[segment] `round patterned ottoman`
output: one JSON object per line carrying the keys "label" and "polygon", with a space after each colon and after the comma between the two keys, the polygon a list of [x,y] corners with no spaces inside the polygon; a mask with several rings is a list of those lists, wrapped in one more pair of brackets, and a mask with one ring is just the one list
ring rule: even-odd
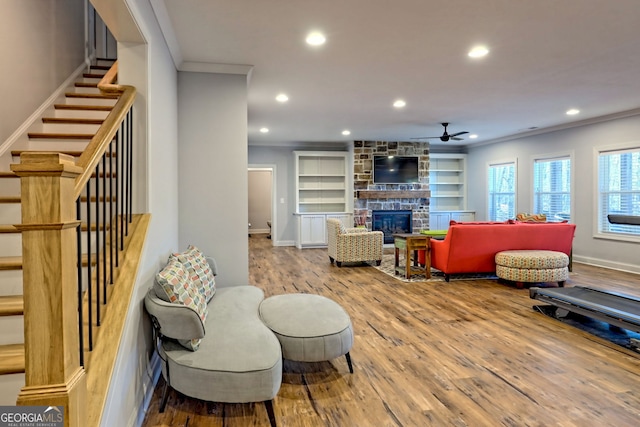
{"label": "round patterned ottoman", "polygon": [[519,283],[526,282],[534,283],[539,282],[557,282],[560,287],[564,286],[564,281],[568,280],[568,271],[569,257],[565,254],[561,252],[541,250],[513,250],[498,252],[495,257],[496,267],[496,274],[499,278]]}
{"label": "round patterned ottoman", "polygon": [[306,362],[326,361],[345,355],[350,372],[354,373],[349,352],[353,344],[353,331],[350,317],[342,307],[332,300],[319,295],[307,294],[285,294],[270,297],[262,301],[258,312],[264,324],[274,332],[281,344],[283,357],[290,360]]}

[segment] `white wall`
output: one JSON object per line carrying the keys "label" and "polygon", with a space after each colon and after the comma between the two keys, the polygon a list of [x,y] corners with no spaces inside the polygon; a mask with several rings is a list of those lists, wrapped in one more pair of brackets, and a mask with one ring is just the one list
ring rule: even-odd
{"label": "white wall", "polygon": [[0,92],[2,99],[0,103],[0,145],[84,62],[84,0],[5,0],[1,2],[0,25],[2,32],[0,39]]}
{"label": "white wall", "polygon": [[640,272],[640,244],[594,238],[595,177],[597,172],[594,168],[594,148],[634,141],[640,141],[640,119],[636,116],[591,124],[555,132],[527,137],[490,145],[468,148],[468,209],[476,210],[478,220],[487,220],[487,163],[497,160],[516,158],[518,162],[517,207],[516,212],[532,212],[532,167],[533,157],[542,154],[565,153],[570,152],[574,154],[573,170],[575,182],[574,187],[572,220],[577,226],[574,241],[574,260],[629,271]]}
{"label": "white wall", "polygon": [[105,427],[140,425],[144,415],[143,408],[155,385],[153,375],[158,373],[157,367],[150,364],[153,347],[151,340],[151,328],[143,307],[143,299],[157,271],[166,261],[169,254],[178,249],[178,166],[177,73],[156,21],[148,0],[130,1],[130,7],[148,44],[118,43],[120,83],[135,85],[138,91],[134,112],[135,134],[135,165],[134,212],[151,212],[151,221],[142,261],[127,318],[109,391],[101,425]]}
{"label": "white wall", "polygon": [[248,219],[247,138],[247,78],[243,75],[178,72],[178,85],[179,150],[178,154],[179,172],[179,243],[182,251],[191,243],[217,260],[219,271],[216,281],[220,286],[248,284]]}

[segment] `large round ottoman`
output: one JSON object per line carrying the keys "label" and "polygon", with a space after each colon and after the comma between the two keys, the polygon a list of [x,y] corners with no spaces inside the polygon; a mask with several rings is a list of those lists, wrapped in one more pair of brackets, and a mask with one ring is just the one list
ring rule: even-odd
{"label": "large round ottoman", "polygon": [[349,352],[353,344],[353,330],[350,317],[342,307],[331,299],[319,295],[307,294],[285,294],[266,298],[259,307],[260,316],[264,324],[273,331],[281,343],[283,358],[296,361],[309,362],[327,361],[345,355],[351,374],[353,370]]}
{"label": "large round ottoman", "polygon": [[568,271],[569,257],[562,252],[542,250],[512,250],[499,252],[495,255],[496,268],[496,275],[502,279],[519,283],[557,282],[560,287],[564,286],[564,281],[568,280]]}

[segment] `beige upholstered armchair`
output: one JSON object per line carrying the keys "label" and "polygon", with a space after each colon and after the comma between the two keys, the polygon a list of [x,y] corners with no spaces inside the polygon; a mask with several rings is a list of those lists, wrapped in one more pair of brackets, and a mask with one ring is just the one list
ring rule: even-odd
{"label": "beige upholstered armchair", "polygon": [[354,262],[375,261],[378,266],[381,263],[383,251],[383,242],[384,236],[381,231],[369,231],[365,228],[345,228],[340,220],[331,218],[327,219],[328,241],[328,252],[331,263],[335,262],[339,268],[343,262]]}

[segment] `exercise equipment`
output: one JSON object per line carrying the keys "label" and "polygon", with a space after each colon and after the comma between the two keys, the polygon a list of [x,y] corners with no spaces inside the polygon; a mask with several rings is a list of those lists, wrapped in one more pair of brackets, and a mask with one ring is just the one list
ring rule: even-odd
{"label": "exercise equipment", "polygon": [[594,288],[576,286],[567,288],[540,288],[534,287],[530,288],[530,298],[546,302],[560,308],[605,322],[618,327],[640,333],[640,298],[620,293]]}
{"label": "exercise equipment", "polygon": [[625,215],[615,214],[608,214],[607,217],[609,222],[613,224],[636,225],[640,225],[640,216]]}
{"label": "exercise equipment", "polygon": [[[534,287],[530,288],[530,298],[546,302],[558,308],[602,321],[614,326],[635,332],[640,332],[640,297],[633,296],[608,290],[586,287],[576,286],[567,288],[542,288]],[[640,216],[609,214],[608,221],[613,224],[640,225]],[[560,317],[556,311],[556,317]]]}

